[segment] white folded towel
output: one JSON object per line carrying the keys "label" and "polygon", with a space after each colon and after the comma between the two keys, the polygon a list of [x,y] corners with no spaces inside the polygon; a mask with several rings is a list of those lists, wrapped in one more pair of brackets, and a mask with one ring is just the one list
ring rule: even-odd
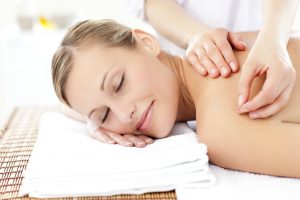
{"label": "white folded towel", "polygon": [[153,143],[144,148],[125,147],[117,145],[105,144],[90,138],[86,125],[83,123],[75,121],[59,113],[45,113],[41,119],[39,129],[39,134],[24,176],[25,176],[19,194],[34,197],[64,197],[108,195],[121,194],[139,194],[148,192],[165,191],[186,187],[193,188],[200,188],[212,186],[215,182],[215,178],[208,168],[208,162],[207,149],[205,145],[197,142],[196,135],[194,131],[188,127],[187,123],[179,123],[174,126],[171,132],[171,135],[163,139],[158,139]]}
{"label": "white folded towel", "polygon": [[288,178],[264,175],[238,171],[234,170],[225,169],[211,164],[210,167],[211,171],[213,172],[217,179],[216,183],[213,187],[196,189],[188,188],[180,188],[176,189],[176,195],[178,200],[197,200],[201,199],[210,200],[215,200],[219,199],[226,200],[252,200],[257,199],[270,200],[268,199],[277,200],[296,200],[300,199],[300,179],[294,178]]}

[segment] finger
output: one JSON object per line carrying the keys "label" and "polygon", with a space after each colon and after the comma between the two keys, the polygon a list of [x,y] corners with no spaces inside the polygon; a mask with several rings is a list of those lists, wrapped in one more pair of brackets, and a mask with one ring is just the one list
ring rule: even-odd
{"label": "finger", "polygon": [[93,138],[104,143],[115,144],[116,144],[116,140],[115,142],[107,133],[106,134],[104,130],[99,129],[95,131],[90,134],[92,138]]}
{"label": "finger", "polygon": [[251,119],[266,118],[271,117],[269,116],[273,115],[281,110],[281,107],[279,103],[275,101],[275,102],[269,105],[265,106],[262,108],[257,109],[256,111],[250,112],[249,111],[249,116]]}
{"label": "finger", "polygon": [[228,40],[231,45],[237,50],[246,50],[246,46],[247,47],[245,42],[242,39],[240,35],[232,32],[229,32],[228,35]]}
{"label": "finger", "polygon": [[219,70],[213,62],[208,56],[206,50],[202,48],[201,50],[198,50],[198,52],[194,52],[197,54],[198,59],[205,63],[207,67],[206,68],[202,67],[207,71],[207,75],[208,73],[210,77],[215,78],[219,77],[220,73],[219,75]]}
{"label": "finger", "polygon": [[286,86],[284,83],[279,82],[281,81],[277,81],[280,80],[274,73],[273,76],[272,76],[268,74],[267,75],[265,82],[261,91],[250,101],[243,105],[241,109],[244,108],[248,110],[248,112],[251,111],[253,111],[273,103],[276,99],[282,93]]}
{"label": "finger", "polygon": [[126,135],[122,135],[128,140],[130,141],[135,145],[133,146],[140,147],[144,147],[148,144],[145,142],[143,142],[145,141],[135,135],[129,134],[124,134]]}
{"label": "finger", "polygon": [[[216,66],[214,64],[209,58],[203,48],[202,50],[198,51],[200,50],[196,51],[196,50],[194,51],[201,66],[205,69],[206,73],[207,76],[208,73],[206,72],[211,71],[212,68],[216,68]],[[218,70],[214,71],[212,75],[215,77],[219,75],[220,74],[216,73],[217,71]]]}
{"label": "finger", "polygon": [[138,137],[148,144],[151,144],[155,141],[153,139],[147,136],[143,135],[138,135]]}
{"label": "finger", "polygon": [[[208,57],[209,57],[218,69],[218,74],[217,72],[218,76],[222,68],[225,69],[229,70],[229,67],[226,62],[222,54],[218,48],[215,43],[210,42],[206,44],[205,43],[204,47]],[[214,75],[214,71],[209,71],[210,75],[213,75],[213,76],[211,77],[215,77]],[[212,69],[214,69],[213,67]]]}
{"label": "finger", "polygon": [[[230,75],[230,71],[235,72],[237,72],[238,68],[238,63],[234,55],[233,50],[230,44],[227,40],[215,40],[216,44],[221,52],[225,60],[228,64],[230,68],[229,72],[226,77],[228,77]],[[221,70],[221,73],[223,76],[222,72]]]}
{"label": "finger", "polygon": [[133,142],[132,142],[124,137],[120,134],[111,132],[107,132],[110,137],[120,145],[130,147],[128,146],[133,146]]}
{"label": "finger", "polygon": [[253,69],[252,71],[251,65],[247,64],[245,64],[242,71],[238,86],[238,95],[239,93],[238,100],[238,106],[240,109],[240,113],[250,112],[246,109],[241,109],[242,106],[249,98],[250,89],[253,81],[256,75],[255,71]]}
{"label": "finger", "polygon": [[266,118],[271,116],[277,113],[284,107],[287,105],[288,100],[293,88],[293,86],[294,85],[290,84],[273,103],[262,108],[260,108],[254,111],[249,113],[249,117],[253,119],[262,118]]}
{"label": "finger", "polygon": [[197,72],[201,74],[202,76],[206,76],[208,73],[206,69],[199,63],[199,59],[193,52],[189,52],[191,53],[188,53],[187,58],[188,56],[188,61],[190,62]]}

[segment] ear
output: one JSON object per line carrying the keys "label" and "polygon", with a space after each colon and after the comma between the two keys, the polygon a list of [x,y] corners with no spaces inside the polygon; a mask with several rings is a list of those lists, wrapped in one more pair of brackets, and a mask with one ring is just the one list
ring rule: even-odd
{"label": "ear", "polygon": [[156,38],[155,38],[151,35],[150,34],[143,31],[144,30],[136,29],[132,29],[132,33],[137,43],[138,47],[142,48],[143,49],[156,56],[158,56],[161,52],[160,44],[159,43]]}

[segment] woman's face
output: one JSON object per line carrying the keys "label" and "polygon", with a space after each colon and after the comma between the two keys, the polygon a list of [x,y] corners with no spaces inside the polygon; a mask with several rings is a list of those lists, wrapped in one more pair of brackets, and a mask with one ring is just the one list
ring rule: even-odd
{"label": "woman's face", "polygon": [[175,122],[177,115],[179,92],[178,82],[175,75],[170,68],[165,66],[158,58],[158,50],[148,48],[148,42],[146,45],[142,44],[138,44],[138,48],[133,50],[119,47],[114,48],[94,46],[75,51],[73,66],[67,81],[65,92],[68,100],[73,109],[86,116],[92,121],[98,125],[109,131],[122,134],[126,133],[143,134],[158,138],[167,136]]}

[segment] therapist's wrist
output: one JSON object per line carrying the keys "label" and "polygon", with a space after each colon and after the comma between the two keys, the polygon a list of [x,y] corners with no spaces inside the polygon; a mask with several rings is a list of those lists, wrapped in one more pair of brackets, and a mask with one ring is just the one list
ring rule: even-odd
{"label": "therapist's wrist", "polygon": [[189,47],[188,46],[195,41],[195,39],[200,37],[204,34],[212,30],[212,29],[207,27],[201,26],[203,27],[194,28],[194,30],[188,31],[188,34],[186,35],[184,41],[183,39],[183,43],[182,47],[185,49]]}
{"label": "therapist's wrist", "polygon": [[265,40],[270,41],[273,43],[278,45],[282,48],[286,48],[289,40],[290,30],[284,30],[279,28],[281,27],[277,27],[267,26],[269,27],[264,27],[259,31],[258,38],[262,38]]}

